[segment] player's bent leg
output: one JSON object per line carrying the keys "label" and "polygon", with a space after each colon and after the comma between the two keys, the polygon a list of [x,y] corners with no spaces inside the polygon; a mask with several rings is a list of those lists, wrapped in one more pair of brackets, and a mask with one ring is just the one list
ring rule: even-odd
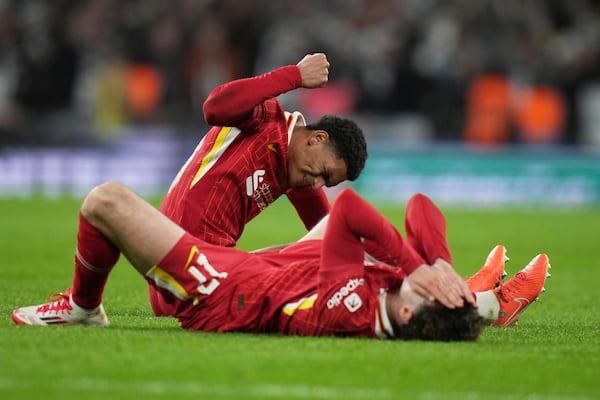
{"label": "player's bent leg", "polygon": [[520,315],[544,290],[544,284],[547,277],[551,277],[548,271],[551,267],[549,261],[548,256],[544,254],[539,254],[531,260],[529,264],[512,278],[508,281],[497,288],[493,291],[499,303],[500,308],[499,317],[491,326],[511,326],[515,325]]}
{"label": "player's bent leg", "polygon": [[184,230],[161,213],[145,200],[128,188],[116,182],[108,182],[94,188],[86,198],[82,207],[82,215],[120,249],[134,267],[143,275],[169,252],[175,244],[184,234]]}
{"label": "player's bent leg", "polygon": [[30,306],[19,308],[13,311],[12,316],[13,322],[20,325],[31,325],[46,326],[59,324],[68,325],[76,325],[99,326],[104,327],[110,325],[102,304],[94,309],[90,310],[83,309],[75,304],[71,298],[70,289],[64,293],[59,293],[55,294],[50,297],[51,302],[34,306]]}

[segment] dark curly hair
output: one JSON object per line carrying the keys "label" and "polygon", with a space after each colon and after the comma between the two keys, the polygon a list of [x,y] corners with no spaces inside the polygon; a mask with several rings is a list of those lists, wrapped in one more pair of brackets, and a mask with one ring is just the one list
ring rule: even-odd
{"label": "dark curly hair", "polygon": [[473,341],[477,339],[485,326],[483,319],[471,304],[467,304],[460,308],[451,309],[447,308],[437,301],[433,303],[421,306],[417,309],[408,323],[404,325],[395,327],[395,334],[396,338],[406,340],[417,340],[440,341],[448,342],[453,341]]}
{"label": "dark curly hair", "polygon": [[354,122],[348,119],[333,115],[323,115],[318,122],[305,126],[310,130],[323,130],[327,132],[334,152],[338,158],[342,158],[345,162],[347,167],[347,179],[353,181],[358,178],[364,167],[368,155],[367,152],[366,140],[360,127]]}

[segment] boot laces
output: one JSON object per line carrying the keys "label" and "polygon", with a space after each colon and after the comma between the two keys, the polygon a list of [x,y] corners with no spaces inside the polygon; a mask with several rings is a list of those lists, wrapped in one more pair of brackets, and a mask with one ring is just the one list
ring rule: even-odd
{"label": "boot laces", "polygon": [[510,280],[512,288],[508,289],[506,287],[506,283],[501,282],[498,288],[498,294],[504,302],[508,302],[512,296],[509,296],[511,291],[513,291],[519,287],[521,282],[526,278],[526,274],[522,271],[518,273]]}
{"label": "boot laces", "polygon": [[64,312],[70,312],[72,309],[71,305],[69,301],[71,292],[70,288],[63,293],[55,293],[50,296],[51,303],[44,304],[39,306],[36,311],[39,313],[44,313],[53,312],[57,313]]}

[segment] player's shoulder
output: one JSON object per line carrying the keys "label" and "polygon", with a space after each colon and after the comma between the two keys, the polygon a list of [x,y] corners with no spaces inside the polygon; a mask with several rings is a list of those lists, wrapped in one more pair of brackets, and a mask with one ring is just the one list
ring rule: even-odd
{"label": "player's shoulder", "polygon": [[285,111],[281,103],[275,98],[270,98],[263,102],[259,108],[262,109],[262,118],[263,122],[268,123],[272,123],[283,124],[286,122],[286,118]]}
{"label": "player's shoulder", "polygon": [[265,130],[271,130],[275,127],[279,129],[284,126],[285,128],[286,120],[285,112],[282,106],[276,98],[269,98],[259,105],[255,107],[251,117],[247,120],[238,126],[245,134],[264,133]]}

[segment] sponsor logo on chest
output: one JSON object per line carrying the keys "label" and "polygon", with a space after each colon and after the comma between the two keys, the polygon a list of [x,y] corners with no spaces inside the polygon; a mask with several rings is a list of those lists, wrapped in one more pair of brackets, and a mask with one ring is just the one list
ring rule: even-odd
{"label": "sponsor logo on chest", "polygon": [[274,201],[274,198],[271,192],[271,188],[269,184],[264,181],[265,170],[261,169],[258,169],[251,175],[246,178],[246,192],[248,196],[253,198],[257,205],[261,211]]}
{"label": "sponsor logo on chest", "polygon": [[355,278],[353,279],[349,279],[347,283],[343,286],[328,299],[327,304],[328,309],[332,309],[342,304],[351,312],[355,312],[361,307],[363,303],[361,298],[355,291],[358,287],[364,284],[364,279],[360,278]]}

